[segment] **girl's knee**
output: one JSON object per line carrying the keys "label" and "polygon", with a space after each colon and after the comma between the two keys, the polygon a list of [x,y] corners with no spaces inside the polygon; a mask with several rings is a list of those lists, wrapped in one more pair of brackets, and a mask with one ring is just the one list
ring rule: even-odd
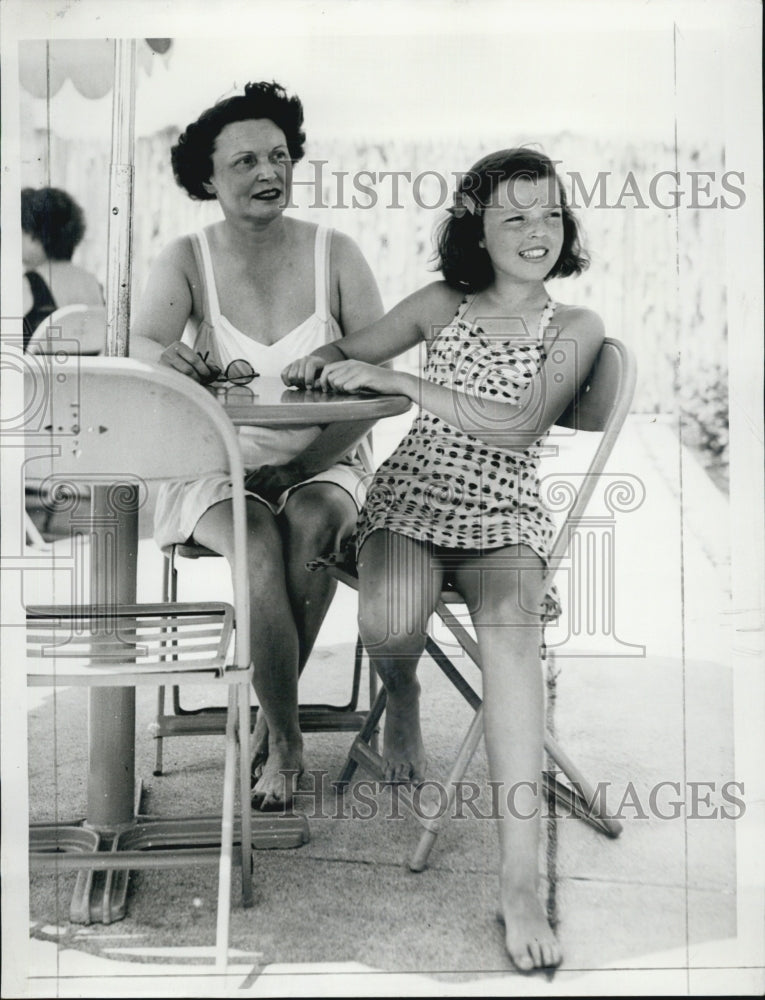
{"label": "girl's knee", "polygon": [[358,621],[359,633],[365,647],[370,656],[376,657],[418,660],[425,648],[426,635],[424,629],[405,621],[393,620],[384,607],[367,608],[359,611]]}
{"label": "girl's knee", "polygon": [[517,626],[529,629],[541,627],[544,604],[543,594],[532,591],[525,593],[515,593],[482,601],[479,607],[474,610],[472,616],[474,623],[478,626]]}

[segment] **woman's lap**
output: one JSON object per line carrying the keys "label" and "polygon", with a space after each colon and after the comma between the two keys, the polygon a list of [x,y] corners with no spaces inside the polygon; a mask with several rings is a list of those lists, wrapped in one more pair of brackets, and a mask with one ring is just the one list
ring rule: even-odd
{"label": "woman's lap", "polygon": [[[233,485],[230,476],[221,475],[192,482],[171,482],[162,485],[158,495],[154,521],[154,537],[159,547],[166,551],[173,545],[187,543],[193,539],[196,526],[206,511],[233,496]],[[246,497],[264,506],[274,515],[281,514],[291,497],[307,485],[332,484],[347,492],[358,512],[363,503],[366,489],[366,475],[360,466],[344,463],[339,463],[330,468],[296,484],[282,494],[274,505],[251,491],[245,491]]]}

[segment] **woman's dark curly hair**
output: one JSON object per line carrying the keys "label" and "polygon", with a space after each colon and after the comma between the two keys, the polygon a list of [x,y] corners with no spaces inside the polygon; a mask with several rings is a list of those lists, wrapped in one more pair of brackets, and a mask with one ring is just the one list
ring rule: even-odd
{"label": "woman's dark curly hair", "polygon": [[171,150],[171,162],[176,181],[195,200],[211,200],[216,197],[203,187],[209,181],[213,170],[212,157],[217,137],[226,125],[236,122],[268,118],[284,132],[291,158],[295,163],[304,156],[303,106],[297,96],[288,97],[284,88],[274,82],[250,82],[244,86],[244,94],[221,100],[203,112],[198,119],[187,127]]}
{"label": "woman's dark curly hair", "polygon": [[48,259],[66,261],[71,260],[75,249],[82,239],[86,228],[83,210],[68,193],[60,189],[47,187],[38,189],[24,188],[21,192],[21,222],[22,230],[40,242]]}
{"label": "woman's dark curly hair", "polygon": [[551,178],[557,184],[563,220],[563,246],[559,257],[545,278],[563,277],[580,273],[589,266],[589,258],[582,247],[579,225],[568,204],[565,192],[551,160],[545,155],[529,148],[522,147],[498,151],[482,158],[459,181],[454,202],[472,205],[476,212],[465,211],[460,217],[450,214],[439,226],[436,233],[435,269],[440,270],[446,282],[455,289],[476,292],[485,289],[494,280],[494,271],[488,252],[478,245],[483,236],[483,209],[491,204],[493,194],[500,182],[521,177],[532,180]]}

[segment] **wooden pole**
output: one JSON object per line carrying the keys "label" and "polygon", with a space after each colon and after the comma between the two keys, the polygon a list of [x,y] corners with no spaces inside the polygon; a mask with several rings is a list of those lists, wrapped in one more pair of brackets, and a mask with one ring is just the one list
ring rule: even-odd
{"label": "wooden pole", "polygon": [[[129,347],[131,244],[133,187],[135,80],[136,40],[119,38],[115,43],[115,64],[112,133],[112,160],[110,168],[106,298],[107,322],[106,355],[112,357],[126,357]],[[94,688],[90,690],[89,733],[88,822],[97,829],[116,829],[134,821],[134,790],[135,688]],[[114,494],[107,486],[94,486],[92,490],[91,546],[95,556],[91,568],[91,599],[93,604],[110,607],[134,603],[136,598],[138,510],[125,503],[115,512],[110,501]],[[113,561],[110,568],[107,551]]]}
{"label": "wooden pole", "polygon": [[136,46],[136,39],[116,39],[115,44],[115,65],[112,118],[112,149],[109,186],[109,219],[107,241],[107,261],[106,292],[107,324],[106,356],[127,356],[129,352],[132,228],[134,172],[134,141]]}

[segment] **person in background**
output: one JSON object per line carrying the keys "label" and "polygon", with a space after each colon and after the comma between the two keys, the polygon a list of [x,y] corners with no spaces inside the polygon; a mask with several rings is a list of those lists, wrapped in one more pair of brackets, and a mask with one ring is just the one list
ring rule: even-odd
{"label": "person in background", "polygon": [[104,300],[102,289],[96,277],[87,270],[72,263],[72,256],[83,238],[86,228],[83,210],[66,191],[51,186],[38,189],[24,188],[21,193],[22,260],[24,271],[23,296],[23,344],[26,352],[33,334],[43,321],[57,309],[68,305],[103,306]]}

